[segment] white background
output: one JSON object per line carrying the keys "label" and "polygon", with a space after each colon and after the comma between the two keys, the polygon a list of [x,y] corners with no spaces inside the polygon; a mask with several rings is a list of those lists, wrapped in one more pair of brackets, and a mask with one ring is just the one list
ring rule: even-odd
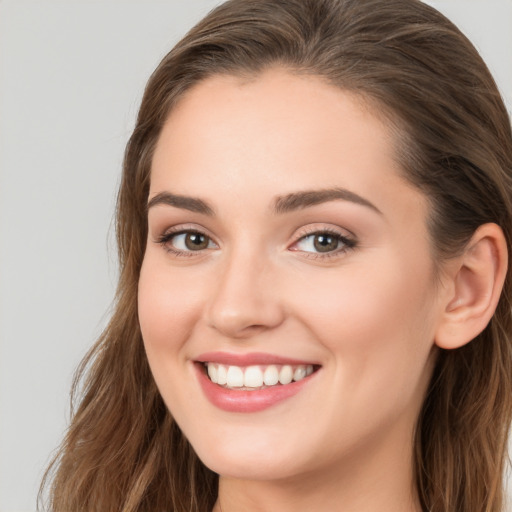
{"label": "white background", "polygon": [[[0,0],[0,512],[34,512],[38,484],[45,466],[63,434],[68,418],[68,394],[74,369],[105,324],[116,281],[116,263],[112,218],[124,147],[130,133],[146,79],[162,57],[197,20],[218,2],[214,0],[122,1],[70,0],[52,1]],[[431,2],[459,25],[478,47],[494,74],[511,111],[512,99],[512,0],[440,0]]]}

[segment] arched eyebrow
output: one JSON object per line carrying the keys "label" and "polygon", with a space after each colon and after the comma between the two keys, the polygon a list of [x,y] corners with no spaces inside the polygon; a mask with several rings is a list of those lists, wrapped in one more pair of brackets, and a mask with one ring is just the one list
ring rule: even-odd
{"label": "arched eyebrow", "polygon": [[274,209],[275,213],[280,214],[291,212],[330,201],[337,200],[349,201],[369,208],[382,215],[382,213],[373,203],[355,193],[344,188],[334,188],[315,190],[310,190],[295,192],[276,198],[274,204]]}
{"label": "arched eyebrow", "polygon": [[[283,214],[299,210],[326,202],[337,200],[349,201],[369,208],[382,215],[381,211],[369,201],[355,193],[343,188],[328,188],[330,189],[310,190],[295,192],[275,198],[273,205],[273,210],[275,214]],[[148,210],[153,207],[159,205],[167,205],[187,210],[209,216],[215,216],[215,209],[205,201],[199,198],[175,194],[166,191],[158,194],[149,200],[147,207]]]}
{"label": "arched eyebrow", "polygon": [[187,196],[179,195],[168,192],[161,192],[150,199],[147,205],[147,210],[158,205],[167,205],[187,210],[209,216],[214,216],[214,209],[205,201],[201,199]]}

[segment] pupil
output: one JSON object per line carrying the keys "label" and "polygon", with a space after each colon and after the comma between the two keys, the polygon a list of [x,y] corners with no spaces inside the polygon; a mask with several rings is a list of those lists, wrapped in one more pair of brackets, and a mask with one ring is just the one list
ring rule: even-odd
{"label": "pupil", "polygon": [[206,249],[208,245],[208,241],[207,237],[201,234],[197,233],[188,233],[185,239],[185,244],[187,248],[191,250],[195,250]]}
{"label": "pupil", "polygon": [[314,245],[315,249],[319,252],[327,252],[332,251],[337,249],[338,245],[338,239],[331,235],[317,235],[314,240]]}

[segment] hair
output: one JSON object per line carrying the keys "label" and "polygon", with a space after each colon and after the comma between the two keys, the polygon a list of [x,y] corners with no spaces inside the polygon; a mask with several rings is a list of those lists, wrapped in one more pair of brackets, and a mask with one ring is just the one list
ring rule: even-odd
{"label": "hair", "polygon": [[[40,497],[53,512],[113,510],[128,512],[182,511],[210,512],[216,500],[218,476],[203,465],[165,407],[152,377],[145,354],[137,314],[137,286],[147,238],[147,204],[153,151],[164,123],[185,91],[214,74],[253,77],[272,67],[281,67],[293,73],[318,77],[369,102],[387,120],[395,136],[397,156],[405,177],[426,195],[430,205],[428,225],[434,261],[440,262],[461,252],[478,226],[492,221],[502,228],[512,256],[512,137],[510,119],[491,74],[470,41],[441,13],[417,0],[230,0],[210,12],[165,56],[148,81],[134,130],[126,149],[116,214],[120,272],[114,312],[107,328],[78,368],[72,390],[72,421],[64,441],[46,473]],[[503,478],[507,460],[507,437],[512,412],[511,277],[509,272],[494,316],[484,331],[462,349],[440,351],[415,431],[413,454],[414,475],[422,510],[432,512],[499,512],[504,506]]]}

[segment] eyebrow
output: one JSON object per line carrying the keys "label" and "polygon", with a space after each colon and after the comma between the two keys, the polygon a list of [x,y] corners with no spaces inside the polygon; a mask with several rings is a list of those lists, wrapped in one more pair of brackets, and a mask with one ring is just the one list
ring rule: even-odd
{"label": "eyebrow", "polygon": [[340,200],[352,202],[369,208],[382,215],[382,213],[376,206],[366,199],[353,192],[346,189],[336,187],[327,189],[302,191],[292,193],[276,198],[274,205],[274,209],[275,213],[281,214],[303,209],[308,207],[335,200]]}
{"label": "eyebrow", "polygon": [[[273,208],[274,213],[278,214],[282,214],[304,209],[308,207],[335,200],[342,200],[347,201],[367,207],[380,214],[383,214],[378,208],[369,201],[355,193],[345,189],[336,187],[327,189],[300,191],[277,197],[274,201]],[[166,205],[187,210],[209,216],[214,216],[216,211],[205,201],[201,199],[193,197],[180,195],[169,192],[161,192],[149,200],[147,210],[158,205]]]}
{"label": "eyebrow", "polygon": [[148,210],[153,207],[159,205],[166,205],[175,207],[210,216],[214,216],[214,209],[206,202],[200,199],[187,196],[179,195],[168,192],[161,192],[149,200],[147,207]]}

